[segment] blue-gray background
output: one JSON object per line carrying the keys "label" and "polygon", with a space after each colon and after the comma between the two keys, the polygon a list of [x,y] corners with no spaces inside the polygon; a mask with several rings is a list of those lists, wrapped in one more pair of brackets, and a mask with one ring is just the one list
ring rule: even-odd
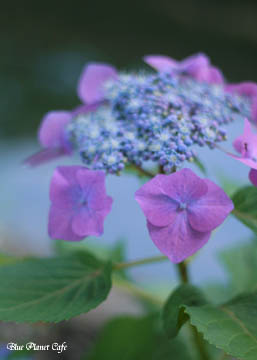
{"label": "blue-gray background", "polygon": [[[95,1],[51,2],[47,0],[42,3],[29,1],[23,2],[14,1],[2,4],[0,16],[0,37],[1,45],[0,68],[0,162],[1,166],[0,189],[0,241],[2,250],[22,254],[30,253],[45,256],[52,253],[52,241],[47,237],[48,185],[56,162],[33,170],[24,169],[20,164],[24,158],[39,148],[36,142],[36,130],[44,113],[52,109],[70,109],[79,103],[76,94],[76,83],[83,65],[88,61],[104,61],[111,62],[120,69],[138,68],[143,65],[141,59],[144,54],[155,53],[165,54],[179,59],[199,51],[207,53],[215,65],[219,66],[230,81],[257,80],[257,30],[256,25],[257,1],[227,1],[181,0],[177,2],[165,0],[154,1],[146,0],[125,2],[119,1]],[[159,253],[148,236],[143,215],[134,199],[134,193],[141,183],[130,176],[108,177],[108,190],[114,199],[113,210],[106,221],[104,236],[94,242],[112,244],[120,238],[127,239],[127,251],[129,259],[151,256]],[[201,251],[192,265],[192,275],[195,282],[208,281],[212,279],[226,279],[222,267],[216,260],[217,250],[232,246],[236,242],[247,242],[251,233],[232,217],[214,234],[209,242]],[[237,184],[247,183],[247,168],[220,152],[201,149],[200,154],[211,178],[221,184],[228,181]],[[157,283],[173,281],[175,276],[173,267],[169,263],[135,269],[134,274],[138,281]],[[228,127],[230,141],[241,132],[242,124],[234,124]],[[72,160],[61,160],[57,164],[69,164]],[[229,142],[222,146],[229,148]]]}

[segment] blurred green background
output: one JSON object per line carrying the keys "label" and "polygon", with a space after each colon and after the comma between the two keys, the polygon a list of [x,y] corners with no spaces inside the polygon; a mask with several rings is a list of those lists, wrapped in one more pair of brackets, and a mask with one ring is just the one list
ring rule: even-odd
{"label": "blurred green background", "polygon": [[80,71],[85,62],[94,60],[110,62],[123,69],[142,66],[141,58],[144,54],[155,53],[166,54],[179,59],[199,51],[207,52],[214,64],[222,68],[228,79],[232,81],[257,80],[257,0],[217,0],[213,1],[199,0],[181,0],[177,1],[165,0],[140,0],[120,1],[116,0],[102,1],[98,0],[90,1],[54,1],[46,0],[42,2],[28,1],[16,1],[2,2],[0,14],[0,36],[1,46],[0,69],[0,85],[1,89],[0,104],[1,117],[0,137],[12,137],[34,135],[43,114],[49,109],[71,108],[78,103],[75,88]]}

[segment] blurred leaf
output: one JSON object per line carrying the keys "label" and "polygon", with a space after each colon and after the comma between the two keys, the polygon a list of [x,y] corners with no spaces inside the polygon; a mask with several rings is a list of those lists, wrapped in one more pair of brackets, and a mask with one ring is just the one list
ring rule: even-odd
{"label": "blurred leaf", "polygon": [[205,286],[204,285],[203,291],[205,295],[208,302],[211,302],[215,304],[219,304],[229,300],[233,295],[233,289],[231,285],[225,284],[216,283],[212,283]]}
{"label": "blurred leaf", "polygon": [[109,250],[110,256],[110,260],[112,260],[114,262],[122,262],[126,260],[126,244],[124,240],[118,240]]}
{"label": "blurred leaf", "polygon": [[123,316],[125,317],[118,318],[111,321],[104,327],[96,344],[90,356],[85,359],[91,360],[101,360],[105,359],[116,360],[138,360],[149,359],[155,347],[154,341],[154,334],[153,330],[154,322],[154,317],[134,318],[136,317]]}
{"label": "blurred leaf", "polygon": [[232,199],[234,203],[235,209],[233,210],[233,214],[242,222],[247,226],[257,233],[257,205],[256,207],[257,201],[257,187],[251,186],[247,186],[240,189],[233,195]]}
{"label": "blurred leaf", "polygon": [[1,253],[0,254],[0,266],[10,264],[16,263],[22,261],[26,260],[25,259],[24,257],[20,257],[12,256]]}
{"label": "blurred leaf", "polygon": [[45,259],[40,259],[28,260],[17,264],[2,266],[0,269],[0,319],[5,321],[28,322],[44,321],[49,322],[56,322],[70,318],[86,312],[96,307],[106,299],[111,287],[111,264],[100,261],[90,254],[83,252],[64,257]]}
{"label": "blurred leaf", "polygon": [[257,348],[257,292],[246,294],[239,296],[221,306],[205,305],[197,307],[193,306],[185,306],[185,311],[190,317],[190,321],[204,337],[208,342],[223,350],[230,355],[243,360],[256,360]]}
{"label": "blurred leaf", "polygon": [[121,239],[117,240],[113,246],[108,245],[100,244],[94,241],[96,239],[89,239],[93,241],[82,241],[78,244],[75,242],[71,242],[60,240],[55,241],[55,247],[57,254],[61,255],[68,255],[75,252],[76,253],[79,251],[84,252],[82,251],[88,252],[88,251],[103,260],[111,260],[117,262],[125,261],[126,257],[125,254],[126,250],[126,246],[125,240]]}
{"label": "blurred leaf", "polygon": [[115,319],[106,324],[101,333],[97,342],[88,356],[84,357],[85,360],[158,360],[169,360],[174,357],[177,360],[190,360],[191,358],[185,345],[179,341],[169,341],[161,334],[160,334],[156,325],[156,317],[152,315],[140,318],[126,316]]}
{"label": "blurred leaf", "polygon": [[30,360],[28,359],[33,359],[33,354],[35,354],[35,351],[31,350],[23,349],[24,350],[11,351],[8,355],[7,359],[9,360],[16,359],[24,359]]}
{"label": "blurred leaf", "polygon": [[236,293],[257,289],[257,243],[253,242],[251,244],[242,246],[229,249],[220,253],[220,258],[222,262],[225,266],[229,273],[232,287]]}
{"label": "blurred leaf", "polygon": [[190,360],[192,359],[191,352],[189,352],[185,343],[180,339],[175,338],[177,339],[175,339],[170,340],[166,339],[159,339],[158,344],[156,347],[156,349],[153,353],[152,357],[150,357],[150,360],[169,360],[173,359],[180,360]]}
{"label": "blurred leaf", "polygon": [[216,174],[223,189],[230,197],[236,192],[241,185],[237,182],[235,178],[233,180],[229,178],[221,172],[220,172]]}
{"label": "blurred leaf", "polygon": [[197,288],[191,285],[181,285],[174,290],[171,294],[164,306],[162,314],[162,319],[164,328],[168,336],[171,338],[175,337],[181,327],[188,319],[188,315],[184,311],[185,305],[190,305],[198,306],[207,303],[201,291]]}
{"label": "blurred leaf", "polygon": [[207,175],[207,171],[206,168],[203,164],[199,159],[200,158],[196,158],[196,156],[194,159],[194,163],[197,167],[202,173],[203,175]]}
{"label": "blurred leaf", "polygon": [[203,289],[207,299],[215,304],[219,304],[227,301],[240,293],[247,291],[251,291],[257,288],[257,245],[255,241],[252,241],[251,243],[226,249],[219,253],[219,258],[227,270],[229,277],[229,281],[225,284],[220,284],[216,283],[207,285]]}

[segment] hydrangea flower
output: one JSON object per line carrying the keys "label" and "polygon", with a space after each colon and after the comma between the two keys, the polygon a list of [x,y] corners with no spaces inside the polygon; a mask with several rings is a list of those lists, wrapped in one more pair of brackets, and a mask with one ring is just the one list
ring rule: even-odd
{"label": "hydrangea flower", "polygon": [[112,198],[106,195],[105,182],[105,174],[101,171],[92,171],[84,167],[76,166],[64,166],[56,168],[50,186],[50,194],[51,206],[49,216],[49,234],[51,238],[73,241],[79,241],[90,235],[95,236],[100,236],[103,232],[104,219],[111,210],[112,202]]}
{"label": "hydrangea flower", "polygon": [[251,103],[251,117],[253,121],[257,123],[257,84],[253,82],[247,81],[249,82],[244,82],[237,84],[227,84],[225,88],[228,92],[238,94],[241,96],[246,96],[250,99]]}
{"label": "hydrangea flower", "polygon": [[178,263],[192,255],[204,245],[209,239],[212,231],[221,224],[233,209],[233,203],[222,189],[210,180],[206,179],[202,179],[193,173],[190,169],[185,168],[177,172],[169,175],[159,174],[145,184],[136,192],[135,197],[146,217],[148,230],[151,238],[160,251],[168,257],[173,263]]}
{"label": "hydrangea flower", "polygon": [[155,74],[119,74],[118,79],[105,82],[105,97],[107,101],[94,112],[74,117],[67,126],[67,138],[69,138],[73,148],[79,152],[83,161],[87,167],[104,170],[108,173],[119,173],[127,163],[142,166],[149,160],[162,167],[165,173],[171,173],[174,167],[178,168],[182,166],[185,160],[192,161],[195,156],[194,145],[203,146],[214,148],[217,143],[226,139],[226,132],[223,126],[234,120],[242,120],[246,116],[250,116],[249,101],[244,97],[228,93],[219,85],[212,85],[205,82],[198,82],[190,76],[163,72]]}
{"label": "hydrangea flower", "polygon": [[85,114],[92,111],[95,111],[104,101],[103,85],[107,79],[115,79],[117,76],[116,70],[110,65],[98,63],[93,63],[85,66],[80,77],[77,90],[78,96],[82,102],[82,105],[80,105],[71,111],[52,111],[46,114],[43,118],[39,129],[38,138],[43,150],[42,150],[26,159],[25,162],[31,166],[35,166],[64,155],[69,155],[72,151],[71,143],[67,140],[65,130],[67,125],[71,119],[80,114]]}
{"label": "hydrangea flower", "polygon": [[250,181],[257,187],[257,133],[252,132],[251,125],[249,121],[245,118],[245,122],[243,134],[234,140],[233,145],[235,149],[240,155],[240,156],[233,154],[228,152],[228,155],[250,167],[251,169],[249,176]]}
{"label": "hydrangea flower", "polygon": [[78,95],[83,104],[94,104],[103,102],[105,99],[104,85],[106,81],[111,80],[116,80],[118,76],[117,72],[114,67],[107,64],[97,63],[92,63],[85,66],[82,72],[78,85]]}
{"label": "hydrangea flower", "polygon": [[70,154],[75,150],[79,153],[84,164],[90,169],[119,174],[127,164],[143,167],[147,161],[155,162],[156,167],[161,166],[165,173],[171,173],[175,167],[180,169],[185,161],[193,161],[196,155],[194,145],[215,148],[217,143],[226,139],[225,125],[234,120],[241,120],[247,116],[252,121],[253,109],[252,99],[255,89],[253,85],[241,86],[239,90],[235,91],[225,83],[220,71],[212,66],[207,56],[203,54],[197,54],[180,61],[161,56],[147,56],[145,60],[159,71],[155,74],[139,73],[118,73],[111,65],[92,63],[84,68],[78,84],[78,95],[83,104],[71,111],[58,111],[48,113],[43,119],[39,132],[39,140],[44,150],[26,160],[33,166],[61,155]]}
{"label": "hydrangea flower", "polygon": [[65,134],[64,130],[69,121],[71,120],[72,116],[71,112],[67,111],[51,111],[44,116],[38,134],[39,142],[44,149],[26,159],[25,162],[31,166],[36,166],[43,163],[61,156],[71,154],[71,147],[69,142],[65,138]]}
{"label": "hydrangea flower", "polygon": [[158,71],[163,72],[163,71],[168,72],[167,71],[184,74],[187,74],[199,81],[210,83],[222,84],[224,81],[223,75],[219,69],[211,65],[209,59],[205,54],[200,53],[188,57],[181,61],[174,60],[174,59],[166,56],[156,55],[149,55],[144,57],[144,61],[149,65]]}

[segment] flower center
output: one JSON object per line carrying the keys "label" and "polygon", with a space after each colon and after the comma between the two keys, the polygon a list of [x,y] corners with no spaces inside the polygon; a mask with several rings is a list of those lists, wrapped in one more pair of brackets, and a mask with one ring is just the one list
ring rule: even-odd
{"label": "flower center", "polygon": [[178,211],[183,211],[187,209],[187,203],[183,202],[181,202],[178,206]]}
{"label": "flower center", "polygon": [[80,204],[81,207],[86,207],[88,204],[88,200],[83,196],[80,200],[79,204]]}

